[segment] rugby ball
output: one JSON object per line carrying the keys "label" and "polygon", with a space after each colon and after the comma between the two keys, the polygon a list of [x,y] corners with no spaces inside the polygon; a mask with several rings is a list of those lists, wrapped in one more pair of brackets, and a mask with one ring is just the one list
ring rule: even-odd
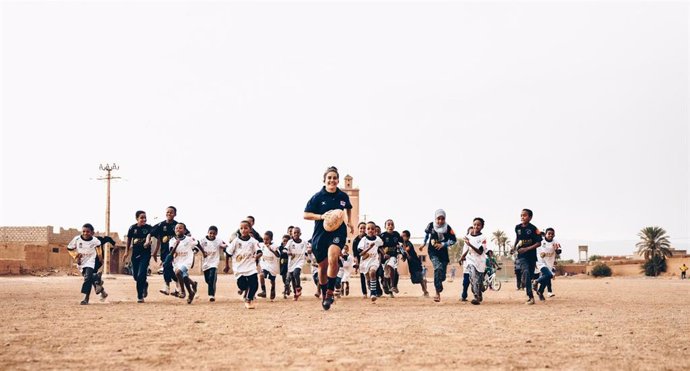
{"label": "rugby ball", "polygon": [[344,214],[343,210],[338,209],[334,209],[327,212],[323,214],[323,220],[324,218],[323,224],[325,231],[332,232],[338,229],[342,225],[344,218]]}

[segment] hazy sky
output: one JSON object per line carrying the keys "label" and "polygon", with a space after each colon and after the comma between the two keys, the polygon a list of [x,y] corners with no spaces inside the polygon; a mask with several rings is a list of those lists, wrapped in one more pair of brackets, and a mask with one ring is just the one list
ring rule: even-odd
{"label": "hazy sky", "polygon": [[300,225],[310,236],[313,223],[301,219],[308,198],[320,189],[323,170],[331,164],[352,175],[361,192],[361,210],[378,223],[393,217],[398,227],[419,236],[437,208],[445,208],[450,225],[463,231],[475,216],[486,218],[486,232],[505,229],[511,238],[522,207],[533,208],[535,226],[557,228],[557,238],[568,242],[566,256],[575,256],[577,243],[589,243],[595,253],[631,253],[632,245],[616,241],[633,240],[644,225],[664,226],[678,246],[687,247],[689,240],[689,14],[688,3],[598,2],[289,3],[250,2],[2,2],[2,192],[0,225],[45,225],[77,227],[87,221],[104,230],[105,184],[97,180],[99,163],[116,162],[121,166],[112,189],[112,230],[125,233],[139,208],[148,212],[150,224],[162,220],[166,205],[178,206],[178,219],[201,235],[211,223],[219,226],[221,236],[228,236],[246,214],[257,216],[257,229],[282,233],[289,224]]}

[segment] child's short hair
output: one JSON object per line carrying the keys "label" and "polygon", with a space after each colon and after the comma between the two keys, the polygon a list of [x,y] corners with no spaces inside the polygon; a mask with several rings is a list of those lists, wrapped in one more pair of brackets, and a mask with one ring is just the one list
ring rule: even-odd
{"label": "child's short hair", "polygon": [[292,238],[289,236],[291,235],[286,234],[284,236],[283,234],[283,239],[287,238],[288,239]]}
{"label": "child's short hair", "polygon": [[375,223],[376,222],[370,221],[366,223],[368,224],[366,225],[371,225],[375,227],[375,228],[378,227]]}
{"label": "child's short hair", "polygon": [[218,233],[218,228],[215,226],[213,225],[209,227],[208,230],[209,231],[216,231],[214,232]]}
{"label": "child's short hair", "polygon": [[173,209],[173,210],[175,213],[176,215],[177,211],[176,207],[172,206],[168,206],[167,208],[169,209]]}
{"label": "child's short hair", "polygon": [[255,218],[251,215],[250,215],[246,217],[247,220],[251,219],[251,222],[249,223],[254,224],[255,222]]}
{"label": "child's short hair", "polygon": [[184,227],[185,231],[187,230],[186,225],[185,223],[179,222],[178,221],[177,225],[182,225]]}
{"label": "child's short hair", "polygon": [[388,224],[390,222],[394,224],[394,221],[391,219],[389,219],[384,222],[384,226]]}
{"label": "child's short hair", "polygon": [[145,211],[139,210],[137,212],[136,210],[135,217],[137,220],[141,214],[145,214]]}
{"label": "child's short hair", "polygon": [[240,222],[240,225],[245,224],[246,224],[251,227],[251,223],[246,219],[244,219]]}
{"label": "child's short hair", "polygon": [[525,211],[531,220],[531,218],[533,217],[533,213],[532,210],[526,208],[522,210]]}
{"label": "child's short hair", "polygon": [[358,223],[358,227],[362,225],[366,225],[367,223],[363,221]]}
{"label": "child's short hair", "polygon": [[485,223],[484,219],[480,217],[477,217],[473,219],[473,223],[475,221],[480,221],[482,226],[482,228],[485,224]]}
{"label": "child's short hair", "polygon": [[273,237],[273,232],[269,230],[267,231],[263,234],[269,236],[269,237],[272,241]]}
{"label": "child's short hair", "polygon": [[84,228],[88,229],[92,232],[94,232],[94,228],[91,223],[86,223],[81,227]]}
{"label": "child's short hair", "polygon": [[552,231],[555,235],[555,230],[552,228],[550,227],[546,229],[545,232],[545,233],[549,233],[547,232]]}
{"label": "child's short hair", "polygon": [[402,233],[403,236],[407,236],[409,239],[410,235],[410,232],[407,230],[403,230]]}

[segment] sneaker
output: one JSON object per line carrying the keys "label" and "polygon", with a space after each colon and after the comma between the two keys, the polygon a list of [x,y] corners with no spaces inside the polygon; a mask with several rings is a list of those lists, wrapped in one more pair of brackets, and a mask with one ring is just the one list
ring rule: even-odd
{"label": "sneaker", "polygon": [[176,290],[169,295],[179,298],[185,298],[186,293],[182,293]]}
{"label": "sneaker", "polygon": [[215,302],[215,297],[214,296],[210,296],[209,301],[211,302]]}
{"label": "sneaker", "polygon": [[263,298],[266,298],[267,296],[267,295],[265,291],[263,291],[259,293],[258,292],[257,297]]}
{"label": "sneaker", "polygon": [[196,291],[191,291],[189,294],[189,296],[186,303],[191,304],[194,298],[196,293],[194,292]]}
{"label": "sneaker", "polygon": [[245,308],[248,309],[255,309],[255,304],[251,301],[247,300],[249,301],[245,301]]}
{"label": "sneaker", "polygon": [[371,297],[371,301],[374,302],[377,300],[377,296],[376,295],[372,295]]}
{"label": "sneaker", "polygon": [[434,300],[435,302],[439,302],[441,301],[440,294],[441,293],[436,293],[435,297],[434,295]]}
{"label": "sneaker", "polygon": [[535,303],[533,296],[532,298],[529,298],[526,303],[528,305],[534,305]]}
{"label": "sneaker", "polygon": [[145,302],[143,298],[139,298],[137,301],[137,303],[144,303]]}
{"label": "sneaker", "polygon": [[[284,291],[283,296],[283,298],[286,299],[288,298],[288,296]],[[318,293],[316,295],[318,298]]]}
{"label": "sneaker", "polygon": [[543,293],[539,292],[537,292],[539,300],[541,301],[545,301],[545,298]]}
{"label": "sneaker", "polygon": [[316,292],[315,292],[314,296],[317,298],[321,297],[320,296],[320,292],[318,291]]}
{"label": "sneaker", "polygon": [[479,305],[480,303],[480,301],[479,300],[475,298],[476,299],[473,299],[471,300],[471,304],[475,305]]}
{"label": "sneaker", "polygon": [[243,290],[238,290],[238,295],[243,295]]}
{"label": "sneaker", "polygon": [[393,292],[397,294],[398,292],[399,294],[399,291],[397,287],[393,287],[392,290]]}
{"label": "sneaker", "polygon": [[276,296],[275,286],[271,288],[270,296],[270,300],[273,301],[274,301],[274,300]]}
{"label": "sneaker", "polygon": [[166,295],[170,295],[170,291],[169,287],[165,287],[164,289],[159,290],[160,293]]}
{"label": "sneaker", "polygon": [[334,292],[331,290],[327,290],[326,295],[322,302],[322,306],[324,310],[328,311],[334,302]]}
{"label": "sneaker", "polygon": [[298,287],[296,288],[295,289],[294,299],[296,302],[301,295],[302,288],[300,287]]}
{"label": "sneaker", "polygon": [[101,295],[100,301],[102,302],[105,301],[105,300],[108,296],[107,292],[104,290],[102,290],[100,295]]}
{"label": "sneaker", "polygon": [[548,297],[553,297],[556,295],[552,293],[548,293]]}
{"label": "sneaker", "polygon": [[464,297],[460,299],[460,301],[465,302],[469,301],[466,299],[468,298],[464,298]]}
{"label": "sneaker", "polygon": [[103,286],[100,284],[95,284],[94,287],[95,285],[94,289],[95,287],[95,293],[100,295],[103,290]]}
{"label": "sneaker", "polygon": [[392,291],[389,293],[390,298],[394,298],[395,297]]}
{"label": "sneaker", "polygon": [[423,297],[427,298],[431,296],[430,295],[428,292],[424,292],[423,295]]}
{"label": "sneaker", "polygon": [[88,300],[85,299],[81,301],[80,304],[81,305],[87,305],[89,304]]}

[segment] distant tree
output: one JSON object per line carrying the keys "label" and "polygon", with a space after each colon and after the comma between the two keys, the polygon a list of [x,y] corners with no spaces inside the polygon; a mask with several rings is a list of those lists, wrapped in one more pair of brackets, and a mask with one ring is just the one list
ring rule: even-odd
{"label": "distant tree", "polygon": [[458,239],[456,243],[448,247],[449,258],[451,263],[458,262],[462,255],[463,248],[465,243],[463,239]]}
{"label": "distant tree", "polygon": [[[657,226],[645,227],[638,233],[640,240],[636,245],[638,255],[643,256],[646,261],[654,261],[651,265],[652,272],[654,276],[658,276],[661,271],[660,261],[672,256],[670,241],[666,231],[662,228]],[[664,260],[663,265],[666,265]]]}
{"label": "distant tree", "polygon": [[667,267],[666,260],[656,256],[648,260],[643,264],[643,269],[646,276],[651,276],[655,277],[662,273],[667,271]]}
{"label": "distant tree", "polygon": [[588,261],[593,262],[601,259],[601,256],[597,255],[593,255],[588,258]]}
{"label": "distant tree", "polygon": [[499,248],[498,255],[508,256],[508,251],[507,247],[510,243],[510,242],[506,235],[504,231],[498,230],[494,232],[493,231],[491,241]]}
{"label": "distant tree", "polygon": [[612,275],[612,271],[610,267],[603,263],[598,263],[592,268],[591,275],[595,277],[608,277]]}

